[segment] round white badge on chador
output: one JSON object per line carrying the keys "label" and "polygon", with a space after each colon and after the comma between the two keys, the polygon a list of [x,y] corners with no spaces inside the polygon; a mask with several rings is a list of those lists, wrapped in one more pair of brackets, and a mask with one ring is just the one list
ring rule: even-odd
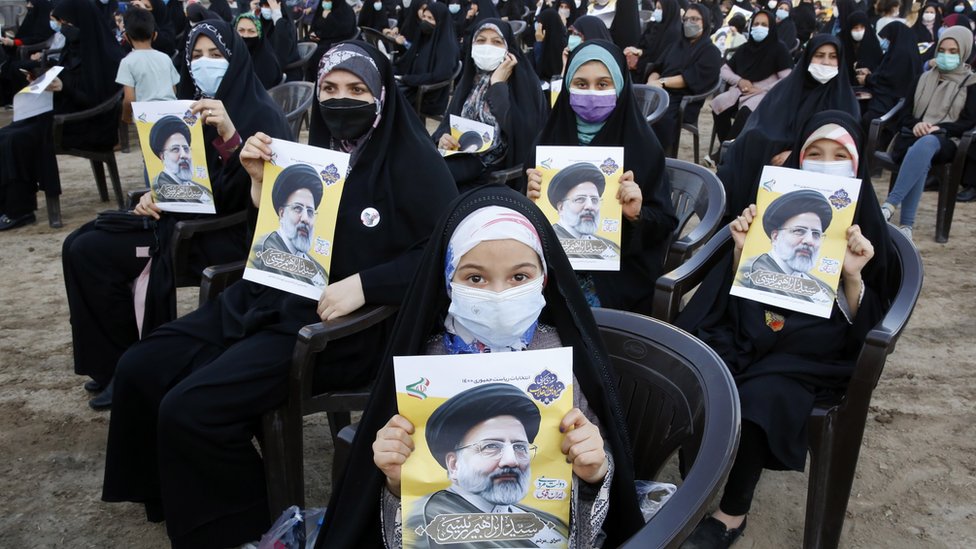
{"label": "round white badge on chador", "polygon": [[361,220],[363,224],[367,227],[374,227],[378,225],[380,221],[380,214],[375,208],[369,207],[362,211],[361,216]]}

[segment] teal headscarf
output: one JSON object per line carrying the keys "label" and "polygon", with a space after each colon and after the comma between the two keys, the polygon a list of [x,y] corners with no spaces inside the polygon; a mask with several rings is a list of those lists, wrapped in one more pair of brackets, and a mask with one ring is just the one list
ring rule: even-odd
{"label": "teal headscarf", "polygon": [[[579,48],[568,66],[564,80],[564,87],[568,92],[571,88],[570,83],[577,70],[584,64],[591,61],[599,61],[608,69],[614,84],[616,94],[618,99],[624,85],[623,76],[616,61],[611,53],[605,48],[584,43]],[[603,128],[605,121],[592,123],[586,122],[576,116],[579,142],[587,146],[599,131]]]}
{"label": "teal headscarf", "polygon": [[263,36],[262,29],[262,24],[259,18],[251,12],[246,12],[238,15],[234,20],[234,29],[236,29],[238,22],[242,19],[247,19],[251,21],[255,24],[257,32],[259,38]]}

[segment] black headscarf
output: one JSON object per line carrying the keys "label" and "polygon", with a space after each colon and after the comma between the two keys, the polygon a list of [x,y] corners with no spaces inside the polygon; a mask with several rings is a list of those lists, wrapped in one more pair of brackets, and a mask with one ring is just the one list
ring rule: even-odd
{"label": "black headscarf", "polygon": [[662,10],[662,20],[648,23],[640,39],[638,47],[643,52],[637,64],[636,73],[637,77],[642,77],[646,72],[647,65],[657,62],[668,47],[672,44],[676,43],[683,38],[683,33],[680,8],[676,0],[658,0]]}
{"label": "black headscarf", "polygon": [[61,0],[51,15],[66,22],[62,29],[66,42],[60,61],[64,69],[60,76],[63,82],[63,91],[54,95],[60,106],[59,111],[66,112],[93,107],[106,100],[120,88],[115,80],[122,54],[121,49],[112,33],[104,23],[96,7],[88,0]]}
{"label": "black headscarf", "polygon": [[591,408],[601,420],[601,432],[614,459],[615,467],[610,492],[609,512],[602,526],[608,537],[604,547],[617,547],[644,524],[636,503],[632,460],[623,413],[615,393],[611,366],[591,313],[580,291],[572,269],[549,222],[535,205],[523,196],[504,188],[492,187],[473,190],[454,202],[433,233],[403,305],[369,402],[361,420],[345,474],[341,475],[327,511],[317,547],[382,548],[379,502],[385,477],[373,463],[371,446],[377,431],[397,412],[392,357],[424,354],[429,336],[443,331],[443,319],[449,305],[444,276],[444,260],[449,239],[460,222],[478,209],[493,205],[506,207],[522,214],[533,224],[541,239],[548,273],[544,294],[546,301],[542,319],[556,326],[563,345],[573,347],[574,375]]}
{"label": "black headscarf", "polygon": [[542,53],[541,60],[536,67],[536,72],[540,80],[549,82],[553,77],[561,75],[563,67],[562,54],[567,44],[567,30],[555,8],[545,8],[536,19],[536,23],[541,24],[546,36],[541,44]]}
{"label": "black headscarf", "polygon": [[[432,33],[425,35],[417,27],[414,36],[410,37],[412,45],[397,62],[397,73],[401,75],[401,83],[407,86],[415,87],[424,84],[428,84],[449,79],[456,69],[459,58],[459,49],[452,21],[446,4],[438,2],[428,2],[427,8],[437,23]],[[446,94],[445,101],[441,105],[442,109],[446,104]]]}
{"label": "black headscarf", "polygon": [[53,33],[49,23],[49,18],[52,7],[50,0],[31,0],[31,6],[28,10],[16,33],[15,38],[19,40],[25,45],[32,45],[41,43],[47,40]]}
{"label": "black headscarf", "polygon": [[[883,55],[878,37],[873,26],[869,23],[867,14],[862,11],[854,11],[847,19],[847,24],[843,27],[839,36],[843,45],[845,54],[844,59],[844,65],[847,69],[848,77],[853,80],[856,68],[867,68],[873,71],[881,61]],[[863,25],[865,29],[864,36],[860,42],[855,42],[851,36],[851,28],[856,25]]]}
{"label": "black headscarf", "polygon": [[915,91],[913,86],[921,71],[922,62],[918,50],[915,32],[900,21],[893,21],[883,28],[880,35],[890,41],[890,47],[877,68],[868,76],[866,83],[873,96],[871,101],[872,109],[877,112],[886,112],[896,104],[898,100]]}
{"label": "black headscarf", "polygon": [[153,48],[168,55],[172,55],[177,49],[176,33],[183,31],[184,27],[176,27],[170,18],[165,5],[162,0],[148,0],[152,8],[152,12],[155,23],[156,37],[152,43]]}
{"label": "black headscarf", "polygon": [[816,31],[817,25],[816,9],[812,2],[802,1],[791,11],[791,18],[793,19],[797,33],[797,38],[803,43],[807,41],[812,34]]}
{"label": "black headscarf", "polygon": [[680,40],[670,45],[664,52],[653,70],[662,77],[681,75],[685,83],[685,88],[675,90],[669,89],[668,93],[676,95],[689,95],[703,93],[711,89],[718,83],[720,70],[723,63],[721,52],[710,40],[711,30],[710,12],[708,7],[694,2],[687,10],[695,10],[701,15],[703,31],[695,42],[683,36]]}
{"label": "black headscarf", "polygon": [[[795,45],[798,38],[798,32],[794,21],[792,18],[792,3],[789,9],[790,16],[781,21],[776,21],[776,13],[770,12],[771,21],[775,22],[777,26],[777,32],[780,40],[786,47],[788,51],[792,50]],[[780,2],[780,5],[784,3],[790,2]]]}
{"label": "black headscarf", "polygon": [[[517,63],[505,86],[508,93],[508,113],[504,118],[496,120],[500,127],[506,144],[506,155],[502,163],[502,168],[509,168],[519,164],[524,164],[531,151],[536,134],[546,119],[546,105],[538,79],[531,66],[523,56],[520,45],[512,33],[510,25],[499,19],[488,19],[467,38],[463,57],[464,69],[447,110],[448,114],[461,115],[462,109],[475,84],[480,72],[471,57],[471,47],[478,32],[487,25],[492,25],[500,31],[508,47],[509,53],[516,57]],[[449,132],[449,116],[445,116],[433,136],[436,142],[440,135]]]}
{"label": "black headscarf", "polygon": [[774,15],[764,12],[760,12],[752,16],[750,23],[754,22],[759,13],[765,14],[769,21],[769,33],[763,41],[757,43],[750,34],[746,41],[726,63],[739,76],[753,82],[759,82],[774,74],[792,66],[792,59],[786,46],[779,40],[778,27]]}
{"label": "black headscarf", "polygon": [[725,186],[727,198],[727,213],[736,215],[755,198],[753,189],[764,165],[768,164],[771,158],[792,144],[801,128],[815,113],[827,110],[841,110],[859,119],[860,111],[846,71],[839,70],[837,76],[822,85],[810,76],[808,68],[815,51],[826,44],[831,44],[837,49],[841,62],[844,56],[839,40],[831,35],[821,34],[811,38],[806,47],[802,58],[796,65],[790,75],[771,89],[755,111],[750,116],[742,132],[723,157],[717,173]]}
{"label": "black headscarf", "polygon": [[639,14],[639,4],[638,0],[616,0],[614,17],[609,30],[611,36],[614,43],[620,48],[632,47],[636,46],[639,40],[641,33]]}
{"label": "black headscarf", "polygon": [[[624,81],[615,109],[591,142],[591,146],[624,146],[624,171],[634,171],[634,180],[641,188],[643,205],[638,223],[623,222],[621,245],[621,268],[619,272],[591,272],[602,306],[626,310],[635,310],[649,314],[653,292],[653,282],[661,274],[665,254],[670,243],[670,235],[677,224],[671,199],[671,187],[665,171],[665,155],[657,138],[638,109],[634,98],[633,85],[627,75],[626,62],[621,51],[609,41],[589,40],[571,52],[567,65],[577,56],[591,48],[607,49],[617,62]],[[536,145],[580,146],[576,115],[569,103],[569,81],[573,75],[566,74],[562,89],[545,126],[536,141]],[[526,165],[530,167],[537,165],[534,149]]]}
{"label": "black headscarf", "polygon": [[165,9],[168,18],[174,29],[185,29],[187,24],[184,4],[182,0],[169,0],[165,5]]}
{"label": "black headscarf", "polygon": [[612,41],[609,31],[603,21],[594,16],[589,15],[585,15],[579,18],[570,26],[583,36],[583,41],[596,40],[601,40]]}
{"label": "black headscarf", "polygon": [[373,2],[366,0],[364,3],[358,15],[358,26],[362,28],[370,28],[374,30],[381,31],[389,28],[389,20],[384,6],[378,11],[373,7]]}
{"label": "black headscarf", "polygon": [[[211,0],[210,3],[209,10],[217,15],[218,17],[226,22],[229,22],[233,20],[234,16],[227,0]],[[189,12],[192,5],[187,8],[187,14],[189,17]]]}
{"label": "black headscarf", "polygon": [[416,32],[419,21],[419,12],[420,8],[426,6],[427,0],[413,0],[409,7],[402,7],[399,13],[398,22],[398,32],[403,36],[408,38],[413,36]]}

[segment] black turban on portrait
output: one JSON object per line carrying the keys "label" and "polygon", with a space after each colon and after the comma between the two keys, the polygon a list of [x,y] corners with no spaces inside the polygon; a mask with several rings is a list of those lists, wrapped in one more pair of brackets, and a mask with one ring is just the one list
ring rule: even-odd
{"label": "black turban on portrait", "polygon": [[153,126],[150,132],[149,139],[151,149],[155,155],[159,156],[163,150],[166,142],[173,134],[179,133],[184,136],[188,144],[192,141],[189,127],[179,117],[172,115],[168,115],[159,119]]}
{"label": "black turban on portrait", "polygon": [[774,199],[767,209],[763,216],[763,228],[767,236],[771,236],[771,232],[782,227],[785,222],[794,216],[804,213],[813,213],[820,218],[823,230],[827,229],[832,219],[833,212],[830,204],[822,194],[814,190],[807,189],[789,192]]}
{"label": "black turban on portrait", "polygon": [[463,133],[458,137],[459,149],[464,152],[473,146],[475,151],[481,148],[484,144],[484,142],[479,132],[471,130]]}
{"label": "black turban on portrait", "polygon": [[597,188],[598,194],[602,196],[605,188],[605,179],[603,174],[597,167],[590,163],[577,163],[563,169],[551,180],[547,193],[548,199],[554,207],[561,201],[572,188],[582,183],[589,182],[594,184]]}
{"label": "black turban on portrait", "polygon": [[426,431],[426,440],[431,453],[440,465],[446,469],[445,458],[446,454],[453,451],[471,428],[485,420],[504,415],[514,416],[520,421],[525,429],[529,442],[533,441],[538,433],[541,420],[541,415],[537,407],[524,392],[512,385],[504,383],[490,383],[468,389],[452,397],[434,411],[427,422]]}
{"label": "black turban on portrait", "polygon": [[316,210],[323,196],[323,187],[321,176],[310,165],[298,163],[287,167],[277,176],[272,193],[272,202],[276,212],[285,205],[288,198],[291,194],[300,189],[308,189],[312,194]]}

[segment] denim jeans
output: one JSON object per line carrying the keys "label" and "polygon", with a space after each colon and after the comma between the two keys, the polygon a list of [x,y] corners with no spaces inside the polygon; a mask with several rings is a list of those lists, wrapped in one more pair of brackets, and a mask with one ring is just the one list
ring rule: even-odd
{"label": "denim jeans", "polygon": [[900,224],[911,227],[914,223],[916,211],[924,190],[924,186],[933,158],[942,150],[939,138],[934,135],[927,135],[920,138],[908,148],[895,183],[885,202],[895,206],[901,205],[900,216]]}

